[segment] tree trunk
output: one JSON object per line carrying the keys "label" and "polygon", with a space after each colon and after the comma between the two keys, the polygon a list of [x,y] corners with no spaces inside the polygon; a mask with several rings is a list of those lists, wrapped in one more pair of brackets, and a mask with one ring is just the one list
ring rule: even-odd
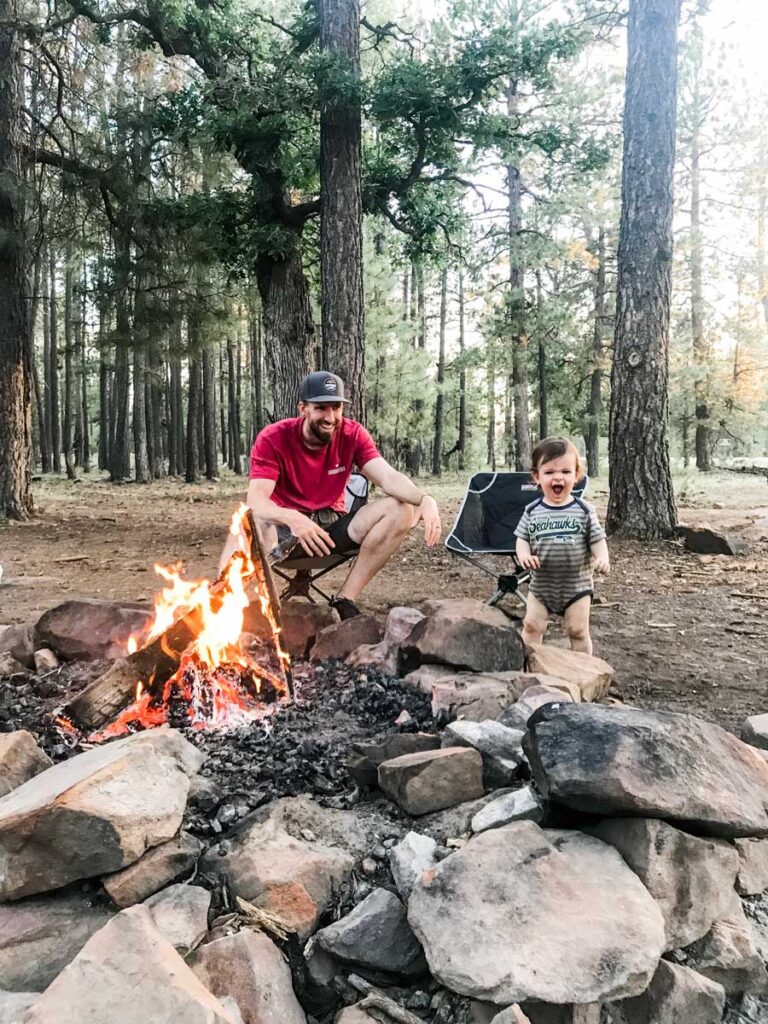
{"label": "tree trunk", "polygon": [[50,393],[51,342],[50,329],[50,281],[48,271],[47,250],[43,250],[42,259],[42,270],[43,292],[41,296],[43,312],[43,356],[42,360],[43,376],[41,397],[42,401],[42,425],[41,434],[45,439],[45,446],[41,445],[43,473],[51,473],[53,466],[52,443],[52,431]]}
{"label": "tree trunk", "polygon": [[279,419],[296,415],[300,381],[312,368],[314,333],[308,285],[303,272],[299,241],[297,237],[296,250],[284,260],[277,260],[265,255],[258,256],[256,267],[257,281],[263,309],[264,341],[263,347],[267,357],[269,373],[273,386],[273,417]]}
{"label": "tree trunk", "polygon": [[629,12],[621,215],[618,258],[617,300],[610,422],[610,492],[606,525],[612,534],[641,539],[668,537],[675,531],[676,511],[670,472],[668,433],[668,353],[673,236],[672,231],[677,75],[677,34],[681,0],[631,0]]}
{"label": "tree trunk", "polygon": [[152,479],[162,479],[166,474],[165,468],[163,436],[164,380],[164,365],[159,342],[154,329],[149,332],[148,357],[148,386],[147,390],[149,405],[147,412],[148,422],[148,434],[151,439],[149,454],[150,472]]}
{"label": "tree trunk", "polygon": [[[36,356],[36,336],[37,314],[40,304],[40,295],[43,276],[44,254],[39,248],[35,257],[32,278],[32,295],[29,312],[28,349],[28,360],[31,371],[32,390],[34,402],[33,445],[36,441],[40,456],[40,463],[43,472],[50,472],[50,455],[47,445],[44,404]],[[31,465],[35,465],[34,456]]]}
{"label": "tree trunk", "polygon": [[73,480],[78,479],[75,470],[74,432],[77,396],[77,386],[74,331],[73,291],[74,275],[71,252],[66,252],[65,267],[64,335],[65,341],[65,380],[63,446],[65,467],[68,479]]}
{"label": "tree trunk", "polygon": [[[509,261],[509,292],[508,299],[511,331],[514,408],[515,465],[517,471],[531,469],[531,445],[528,403],[528,385],[526,315],[525,302],[525,276],[522,247],[522,188],[519,168],[511,163],[506,166],[508,201]],[[507,92],[507,107],[510,117],[516,117],[516,84],[510,83]]]}
{"label": "tree trunk", "polygon": [[464,471],[466,467],[467,441],[467,406],[466,387],[467,383],[464,356],[466,348],[465,329],[465,303],[463,274],[459,272],[459,291],[458,295],[459,313],[459,351],[460,357],[459,388],[458,439],[458,469]]}
{"label": "tree trunk", "polygon": [[[701,133],[703,118],[700,84],[700,59],[694,59],[692,72],[693,76],[693,85],[691,119],[691,236],[690,241],[691,323],[693,358],[697,373],[694,386],[696,427],[695,434],[696,466],[701,471],[710,471],[712,467],[711,458],[709,410],[709,368],[711,357],[705,331],[703,283],[703,251],[701,221]],[[703,49],[701,22],[695,21],[692,44],[696,49],[697,56],[701,57]]]}
{"label": "tree trunk", "polygon": [[439,347],[437,369],[434,432],[432,467],[432,474],[440,477],[442,470],[443,426],[444,408],[445,355],[446,339],[447,304],[447,286],[448,274],[447,269],[443,269],[441,279],[441,289],[439,323]]}
{"label": "tree trunk", "polygon": [[112,399],[111,392],[111,370],[109,355],[112,347],[107,345],[107,334],[108,316],[106,303],[102,296],[99,305],[98,348],[99,352],[99,424],[98,469],[103,470],[109,469],[110,455],[110,424],[112,420],[110,411]]}
{"label": "tree trunk", "polygon": [[605,227],[599,226],[595,255],[597,263],[594,279],[594,315],[592,357],[592,368],[590,378],[590,395],[585,436],[587,456],[587,472],[592,477],[599,477],[599,430],[602,407],[602,381],[603,337],[605,326],[606,292],[606,272]]}
{"label": "tree trunk", "polygon": [[115,240],[115,284],[116,306],[115,349],[115,372],[112,399],[112,410],[114,418],[114,437],[110,466],[110,480],[115,482],[129,479],[131,474],[130,459],[129,414],[130,380],[131,313],[130,302],[131,264],[130,241],[125,233],[119,232]]}
{"label": "tree trunk", "polygon": [[252,300],[249,304],[251,360],[252,377],[251,382],[251,402],[253,426],[253,436],[249,439],[251,444],[257,433],[265,426],[263,382],[262,328],[260,310],[254,308],[254,304]]}
{"label": "tree trunk", "polygon": [[216,354],[210,345],[202,350],[202,386],[204,437],[204,455],[205,475],[208,480],[214,480],[218,474],[217,428],[216,415],[216,387],[215,370]]}
{"label": "tree trunk", "polygon": [[487,461],[492,471],[496,471],[496,446],[495,442],[496,424],[496,404],[495,391],[496,379],[495,356],[492,342],[488,352],[487,382]]}
{"label": "tree trunk", "polygon": [[85,269],[83,267],[82,292],[80,306],[79,327],[77,339],[80,391],[78,426],[80,437],[79,451],[81,464],[84,472],[90,472],[91,454],[90,419],[88,388],[87,333],[87,283]]}
{"label": "tree trunk", "polygon": [[19,520],[27,519],[33,511],[30,477],[31,432],[27,286],[24,253],[24,186],[20,144],[22,131],[21,103],[22,54],[21,39],[16,28],[17,11],[16,0],[0,0],[0,162],[0,450],[0,514]]}
{"label": "tree trunk", "polygon": [[238,375],[238,365],[237,358],[239,345],[236,339],[230,338],[227,342],[228,396],[228,416],[230,468],[238,475],[242,474],[241,426],[240,421],[240,409],[237,391]]}
{"label": "tree trunk", "polygon": [[231,455],[229,445],[229,429],[228,404],[227,400],[228,394],[228,380],[225,370],[225,351],[230,343],[227,339],[226,346],[217,345],[218,377],[218,396],[219,432],[221,444],[222,463],[231,468]]}
{"label": "tree trunk", "polygon": [[49,328],[50,332],[49,395],[51,434],[52,469],[54,473],[61,473],[61,460],[62,444],[59,390],[58,314],[56,271],[56,256],[52,247],[50,251]]}
{"label": "tree trunk", "polygon": [[333,64],[334,75],[346,77],[344,87],[333,84],[323,97],[320,117],[321,167],[321,287],[322,333],[325,368],[340,375],[346,382],[352,399],[351,414],[359,420],[365,420],[365,357],[364,334],[361,155],[361,108],[357,84],[360,79],[360,0],[319,0],[321,48]]}
{"label": "tree trunk", "polygon": [[545,439],[548,435],[548,392],[547,369],[546,334],[542,327],[543,321],[543,305],[541,272],[537,268],[536,275],[537,297],[537,307],[539,315],[539,339],[537,349],[538,417],[539,440]]}
{"label": "tree trunk", "polygon": [[143,256],[137,258],[134,300],[133,362],[133,402],[132,417],[135,479],[137,483],[147,484],[151,481],[147,431],[147,397],[146,388],[149,326],[148,320],[146,287],[148,283],[147,270]]}
{"label": "tree trunk", "polygon": [[202,384],[200,357],[196,354],[191,354],[189,360],[188,393],[188,404],[186,437],[185,478],[187,483],[196,483],[199,477],[198,425],[200,416]]}
{"label": "tree trunk", "polygon": [[516,449],[514,424],[515,426],[514,378],[514,374],[505,374],[504,412],[504,463],[511,471],[515,466],[515,455]]}

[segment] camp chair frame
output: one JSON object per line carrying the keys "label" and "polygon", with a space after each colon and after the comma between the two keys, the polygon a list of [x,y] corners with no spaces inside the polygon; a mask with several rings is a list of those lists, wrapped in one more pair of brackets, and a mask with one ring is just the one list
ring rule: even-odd
{"label": "camp chair frame", "polygon": [[[272,571],[287,583],[280,594],[280,600],[285,601],[293,597],[305,597],[313,604],[317,603],[312,590],[330,604],[331,598],[316,582],[339,566],[354,562],[360,549],[344,553],[332,553],[328,556],[318,557],[307,556],[300,547],[300,554],[296,557],[289,556],[271,564]],[[356,512],[367,503],[369,492],[368,480],[360,474],[352,473],[345,489],[345,502],[347,513]]]}
{"label": "camp chair frame", "polygon": [[[531,574],[518,563],[514,547],[483,546],[473,547],[465,543],[457,534],[467,502],[471,495],[479,496],[492,489],[500,478],[514,478],[521,492],[529,492],[530,496],[519,508],[519,514],[514,524],[510,521],[506,524],[511,531],[515,528],[526,506],[542,495],[529,473],[478,472],[470,478],[455,521],[444,543],[445,548],[452,554],[465,560],[496,580],[496,590],[486,603],[495,607],[507,594],[525,607],[527,603],[527,594],[521,589],[529,583]],[[498,557],[511,557],[515,568],[513,573],[498,573],[498,569],[484,563],[481,556]],[[575,485],[572,493],[574,497],[581,498],[587,490],[589,479],[585,474]],[[478,478],[487,479],[481,483]],[[477,480],[479,486],[473,486]]]}

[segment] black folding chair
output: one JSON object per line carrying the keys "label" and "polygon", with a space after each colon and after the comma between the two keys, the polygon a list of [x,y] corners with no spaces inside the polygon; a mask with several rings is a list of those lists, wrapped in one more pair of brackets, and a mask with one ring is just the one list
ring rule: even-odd
{"label": "black folding chair", "polygon": [[[496,580],[496,590],[486,603],[496,606],[506,594],[525,605],[527,595],[520,589],[530,580],[530,572],[519,565],[515,553],[515,530],[526,507],[540,495],[538,487],[527,472],[480,472],[471,477],[455,522],[445,541],[445,547],[453,554],[466,560]],[[513,559],[513,572],[499,574],[496,567],[488,563],[491,556],[504,556]],[[575,497],[582,497],[588,485],[588,476],[578,481],[572,492]]]}
{"label": "black folding chair", "polygon": [[[283,548],[288,547],[287,554],[277,556],[277,560],[271,562],[272,571],[288,583],[280,595],[281,602],[297,596],[306,597],[313,603],[317,603],[312,593],[313,590],[328,602],[332,599],[317,585],[317,581],[336,568],[355,559],[358,553],[357,549],[343,553],[334,552],[324,557],[312,557],[307,555],[297,540],[294,544],[282,544]],[[367,479],[359,474],[352,474],[346,486],[345,503],[347,512],[355,512],[367,503],[369,485]]]}

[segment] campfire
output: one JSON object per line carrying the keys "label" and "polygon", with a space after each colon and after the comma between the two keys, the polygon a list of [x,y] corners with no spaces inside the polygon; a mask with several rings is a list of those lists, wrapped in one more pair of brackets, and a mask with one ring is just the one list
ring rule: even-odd
{"label": "campfire", "polygon": [[[67,704],[56,719],[60,729],[95,742],[165,724],[192,729],[229,729],[269,715],[278,703],[293,698],[289,655],[282,648],[279,603],[259,532],[250,509],[242,505],[232,517],[231,533],[241,539],[239,547],[215,582],[183,580],[180,565],[154,568],[167,584],[156,599],[154,619],[145,635],[128,639],[127,656]],[[267,644],[254,649],[243,649],[240,642],[245,610],[255,599],[270,633]]]}

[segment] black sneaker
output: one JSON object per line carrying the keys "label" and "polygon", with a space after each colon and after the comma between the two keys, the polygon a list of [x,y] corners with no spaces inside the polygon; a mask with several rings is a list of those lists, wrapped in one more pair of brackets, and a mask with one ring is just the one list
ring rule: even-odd
{"label": "black sneaker", "polygon": [[352,600],[341,597],[333,597],[330,602],[330,606],[337,611],[339,616],[342,621],[353,618],[361,614],[360,610]]}

